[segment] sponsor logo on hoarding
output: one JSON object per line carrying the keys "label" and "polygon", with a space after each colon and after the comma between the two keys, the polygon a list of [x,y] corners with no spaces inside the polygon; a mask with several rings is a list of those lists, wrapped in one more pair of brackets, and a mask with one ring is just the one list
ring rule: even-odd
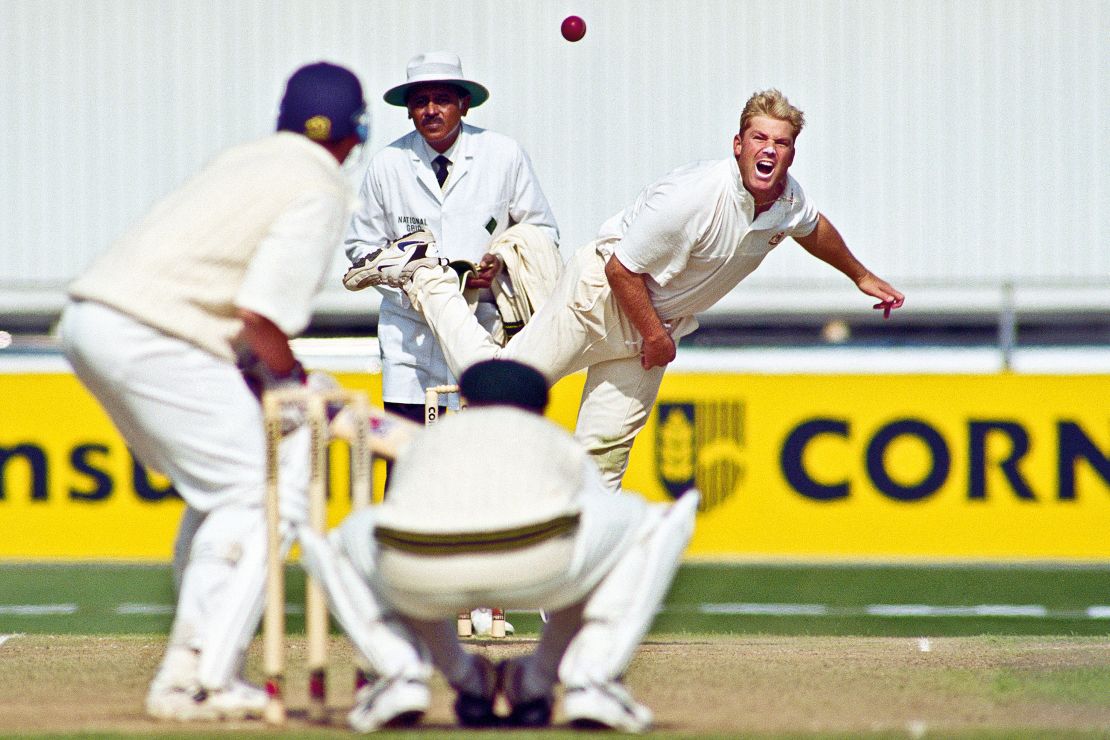
{"label": "sponsor logo on hoarding", "polygon": [[[0,446],[0,502],[14,495],[25,495],[31,501],[47,502],[50,498],[51,476],[58,474],[54,461],[50,460],[44,447],[30,442],[8,446]],[[102,502],[112,497],[117,488],[117,481],[112,478],[109,465],[110,449],[107,444],[87,443],[72,447],[68,456],[68,466],[76,479],[65,491],[66,498],[79,502]],[[156,504],[164,500],[179,498],[177,491],[163,477],[149,472],[130,455],[130,486],[138,501]],[[22,469],[27,484],[25,491],[9,491],[8,474],[18,468]]]}
{"label": "sponsor logo on hoarding", "polygon": [[[1022,465],[1034,444],[1029,429],[1019,421],[992,419],[967,419],[965,438],[948,440],[928,419],[904,418],[888,421],[862,440],[847,418],[818,418],[805,419],[791,430],[781,445],[779,461],[783,476],[794,491],[811,500],[824,502],[842,500],[852,495],[853,487],[869,482],[881,495],[898,502],[918,502],[934,496],[951,479],[953,455],[967,454],[967,486],[960,484],[968,500],[985,500],[992,496],[1007,495],[1030,502],[1053,498],[1062,502],[1077,499],[1077,476],[1083,467],[1093,471],[1110,487],[1110,451],[1102,451],[1078,422],[1058,419],[1055,424],[1055,482],[1032,476]],[[861,446],[867,482],[846,477],[828,482],[826,470],[819,474],[804,463],[807,449],[819,441],[842,445],[845,457]],[[888,450],[904,441],[922,448],[926,462],[919,479],[905,481],[888,461]],[[987,481],[995,480],[993,491]]]}
{"label": "sponsor logo on hoarding", "polygon": [[702,496],[701,509],[707,512],[737,493],[745,477],[743,454],[745,420],[743,401],[666,402],[657,404],[658,422],[656,428],[656,467],[661,484],[673,499],[691,488],[697,488]]}

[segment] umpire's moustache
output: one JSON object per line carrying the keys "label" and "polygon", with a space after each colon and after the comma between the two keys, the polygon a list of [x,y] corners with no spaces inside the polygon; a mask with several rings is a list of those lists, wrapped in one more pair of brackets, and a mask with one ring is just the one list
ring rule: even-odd
{"label": "umpire's moustache", "polygon": [[472,405],[508,405],[543,414],[548,403],[549,391],[547,380],[538,370],[525,364],[511,360],[495,360],[480,361],[464,371],[459,380],[459,393]]}

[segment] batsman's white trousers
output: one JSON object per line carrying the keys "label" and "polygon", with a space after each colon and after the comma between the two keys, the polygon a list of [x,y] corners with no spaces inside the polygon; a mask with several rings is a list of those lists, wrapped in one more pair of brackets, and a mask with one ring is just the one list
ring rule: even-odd
{"label": "batsman's white trousers", "polygon": [[[233,364],[178,338],[152,328],[102,304],[84,301],[68,304],[61,319],[62,345],[75,372],[104,408],[140,462],[168,476],[188,506],[174,548],[175,574],[180,574],[178,603],[170,643],[201,650],[200,666],[214,665],[207,685],[222,686],[231,678],[260,617],[265,571],[264,535],[265,445],[261,408]],[[283,440],[280,450],[282,517],[300,523],[307,517],[308,435],[304,427]]]}
{"label": "batsman's white trousers", "polygon": [[[550,296],[520,332],[501,348],[474,318],[458,288],[458,280],[449,268],[423,268],[416,270],[406,290],[414,306],[423,313],[457,378],[469,365],[491,358],[511,359],[529,364],[544,373],[551,383],[586,367],[587,375],[574,434],[597,463],[610,490],[619,489],[633,441],[645,425],[656,400],[665,367],[641,368],[642,337],[614,298],[604,271],[608,257],[600,253],[596,241],[579,249],[566,266],[566,270]],[[668,328],[676,342],[697,327],[696,319],[689,317],[669,322]]]}
{"label": "batsman's white trousers", "polygon": [[[61,323],[62,345],[76,374],[102,405],[140,462],[168,476],[187,504],[202,513],[229,504],[262,506],[265,487],[265,443],[261,407],[233,364],[179,338],[165,334],[99,303],[83,301],[67,305]],[[285,517],[300,521],[306,516],[307,455],[287,455],[289,473],[282,469],[285,488],[302,495],[283,497]],[[296,462],[302,468],[297,481]]]}

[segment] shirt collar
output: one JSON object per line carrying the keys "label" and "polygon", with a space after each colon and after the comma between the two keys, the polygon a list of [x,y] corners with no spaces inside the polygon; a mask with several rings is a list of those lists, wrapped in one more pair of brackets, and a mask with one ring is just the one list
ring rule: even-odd
{"label": "shirt collar", "polygon": [[[465,124],[460,124],[460,131],[458,136],[455,141],[449,149],[441,154],[453,163],[458,162],[460,157],[464,156],[465,148],[464,142],[465,136]],[[423,137],[417,135],[421,145],[420,150],[422,159],[430,166],[432,161],[442,153],[431,148]]]}

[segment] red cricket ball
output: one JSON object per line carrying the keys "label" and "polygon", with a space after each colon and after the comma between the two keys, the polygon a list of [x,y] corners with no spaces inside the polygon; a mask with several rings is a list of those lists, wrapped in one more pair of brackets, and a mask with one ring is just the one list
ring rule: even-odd
{"label": "red cricket ball", "polygon": [[562,21],[561,28],[561,33],[564,38],[571,42],[576,42],[582,39],[586,32],[586,22],[579,16],[572,15],[567,17]]}

